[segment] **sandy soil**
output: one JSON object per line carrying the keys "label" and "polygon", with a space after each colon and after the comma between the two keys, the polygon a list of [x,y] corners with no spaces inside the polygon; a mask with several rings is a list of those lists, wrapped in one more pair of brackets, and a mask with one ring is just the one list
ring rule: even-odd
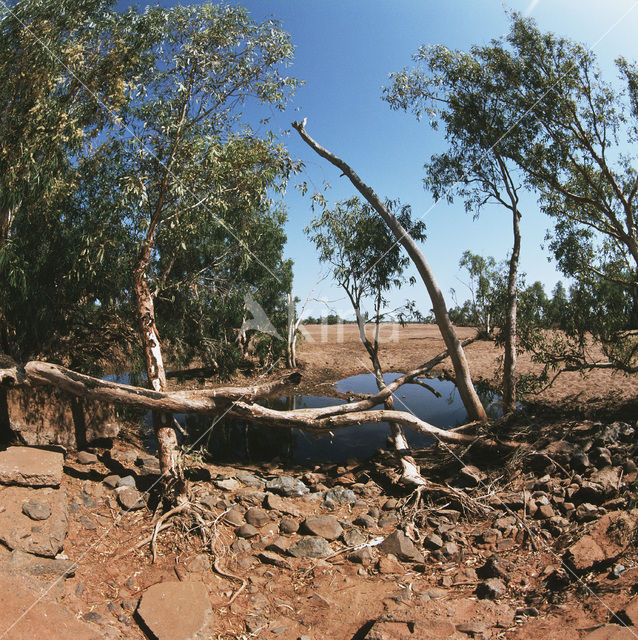
{"label": "sandy soil", "polygon": [[[535,410],[555,410],[585,417],[595,417],[611,411],[618,415],[634,415],[638,406],[638,376],[627,376],[612,371],[598,370],[584,376],[574,372],[562,373],[551,387],[538,394],[525,396],[525,401],[534,406]],[[342,325],[307,325],[303,327],[304,339],[299,348],[298,359],[304,375],[304,390],[325,393],[338,379],[371,371],[369,358],[360,341],[358,330],[354,324]],[[437,326],[409,324],[403,327],[396,325],[383,326],[380,336],[382,340],[381,359],[384,370],[404,372],[416,367],[446,349]],[[494,381],[498,371],[501,352],[493,342],[480,340],[465,348],[473,379],[477,381]],[[542,367],[532,362],[528,354],[522,353],[517,360],[520,374],[542,371]],[[457,329],[460,340],[471,337],[476,334],[474,329],[462,327]],[[453,373],[448,359],[432,373]]]}

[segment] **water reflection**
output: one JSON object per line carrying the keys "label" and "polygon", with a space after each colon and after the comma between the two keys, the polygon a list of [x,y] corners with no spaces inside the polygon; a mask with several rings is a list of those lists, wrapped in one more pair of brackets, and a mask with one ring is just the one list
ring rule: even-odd
{"label": "water reflection", "polygon": [[[175,417],[188,433],[186,438],[180,437],[181,442],[204,452],[207,457],[219,462],[264,462],[278,457],[287,462],[306,464],[321,461],[340,463],[351,457],[364,459],[370,456],[379,448],[385,448],[388,431],[387,423],[359,425],[340,430],[320,438],[296,429],[266,426],[244,420],[177,413]],[[467,414],[455,386],[452,382],[433,379],[426,382],[442,395],[438,399],[429,391],[418,385],[404,385],[393,395],[396,409],[410,412],[439,428],[450,428],[467,422]],[[323,396],[304,395],[265,400],[264,405],[277,409],[317,408],[341,404],[344,400]],[[361,374],[337,382],[337,391],[344,393],[376,393],[376,384],[372,374]],[[498,394],[478,392],[490,418],[501,415]],[[430,438],[406,428],[406,438],[411,448],[429,447],[434,441]],[[146,446],[150,452],[155,452],[156,446],[151,426],[150,412],[144,416]],[[133,383],[132,376],[122,374],[105,379],[125,383]],[[402,374],[388,373],[383,376],[387,384]]]}

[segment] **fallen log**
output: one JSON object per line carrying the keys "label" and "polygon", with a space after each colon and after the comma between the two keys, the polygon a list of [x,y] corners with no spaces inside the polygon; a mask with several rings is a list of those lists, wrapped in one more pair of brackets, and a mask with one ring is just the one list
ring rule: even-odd
{"label": "fallen log", "polygon": [[[22,367],[11,361],[0,361],[0,385],[50,385],[76,396],[100,400],[145,410],[153,410],[168,413],[185,413],[209,415],[226,415],[250,420],[275,427],[295,428],[316,434],[320,434],[357,425],[385,422],[393,422],[446,443],[471,443],[480,439],[486,444],[511,448],[521,447],[521,443],[487,440],[482,436],[459,433],[461,429],[447,430],[432,425],[408,412],[373,408],[382,403],[401,386],[415,381],[447,357],[446,350],[414,370],[401,376],[377,393],[360,400],[328,407],[287,410],[275,410],[250,401],[260,397],[266,397],[299,380],[299,374],[295,373],[261,385],[219,387],[211,389],[163,392],[102,380],[51,363],[31,361]],[[463,347],[476,339],[471,338],[464,341]]]}

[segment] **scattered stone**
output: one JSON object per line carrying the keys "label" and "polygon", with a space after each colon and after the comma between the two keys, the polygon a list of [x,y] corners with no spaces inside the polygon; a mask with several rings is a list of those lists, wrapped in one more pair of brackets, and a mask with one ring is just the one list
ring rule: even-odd
{"label": "scattered stone", "polygon": [[264,484],[264,480],[249,472],[240,471],[236,475],[236,479],[243,483],[245,485],[249,487],[258,488],[262,488]]}
{"label": "scattered stone", "polygon": [[120,505],[125,509],[129,511],[138,510],[146,506],[140,494],[137,490],[124,486],[117,492],[117,498]]}
{"label": "scattered stone", "polygon": [[122,478],[118,475],[114,474],[108,476],[103,479],[103,483],[108,487],[112,489],[116,488],[118,481]]}
{"label": "scattered stone", "polygon": [[230,492],[238,490],[241,486],[240,482],[239,482],[233,478],[228,478],[224,479],[214,480],[213,483],[217,488],[223,491],[228,491]]}
{"label": "scattered stone", "polygon": [[289,518],[283,518],[280,523],[279,528],[282,533],[287,534],[292,534],[296,533],[299,529],[299,525],[296,521]]}
{"label": "scattered stone", "polygon": [[342,539],[345,545],[349,547],[352,547],[364,544],[367,542],[367,538],[359,529],[353,528],[344,531],[342,535]]}
{"label": "scattered stone", "polygon": [[476,591],[477,598],[495,600],[500,598],[505,594],[506,588],[504,583],[499,578],[489,578],[478,585]]}
{"label": "scattered stone", "polygon": [[508,577],[507,573],[502,563],[497,555],[492,555],[487,560],[484,565],[476,570],[477,576],[482,579],[497,578],[507,581]]}
{"label": "scattered stone", "polygon": [[364,547],[354,551],[349,554],[348,558],[351,562],[361,564],[365,566],[371,564],[374,559],[374,553],[370,547]]}
{"label": "scattered stone", "polygon": [[130,475],[123,477],[119,478],[116,482],[116,488],[127,487],[134,489],[136,488],[136,482],[134,477]]}
{"label": "scattered stone", "polygon": [[384,504],[382,506],[382,510],[387,511],[395,510],[397,509],[399,505],[399,501],[394,498],[389,498],[391,499],[386,500]]}
{"label": "scattered stone", "polygon": [[47,578],[57,578],[61,576],[65,578],[73,577],[75,573],[76,564],[68,559],[38,557],[28,553],[16,549],[9,554],[6,569],[9,574],[16,575],[30,575],[36,577]]}
{"label": "scattered stone", "polygon": [[361,515],[354,520],[353,524],[361,527],[367,529],[371,529],[376,527],[376,522],[372,516],[368,515]]}
{"label": "scattered stone", "polygon": [[26,447],[13,446],[0,453],[0,483],[5,484],[38,487],[50,486],[57,487],[61,484],[63,465],[63,457],[62,453]]}
{"label": "scattered stone", "polygon": [[302,481],[292,477],[283,475],[268,481],[265,486],[266,490],[288,497],[299,497],[310,492],[308,488]]}
{"label": "scattered stone", "polygon": [[241,526],[244,522],[244,514],[237,509],[230,509],[224,517],[224,521],[233,526]]}
{"label": "scattered stone", "polygon": [[289,548],[288,552],[294,557],[324,558],[332,554],[332,549],[329,544],[324,538],[311,536],[307,536]]}
{"label": "scattered stone", "polygon": [[396,530],[385,539],[378,547],[386,554],[391,554],[404,561],[411,562],[424,562],[423,554],[418,550],[414,544],[403,532]]}
{"label": "scattered stone", "polygon": [[239,538],[231,544],[231,550],[235,553],[240,554],[249,552],[252,548],[250,543],[245,539]]}
{"label": "scattered stone", "polygon": [[282,497],[268,492],[264,501],[264,507],[270,510],[275,510],[288,515],[299,517],[301,513],[297,507],[293,504],[291,500]]}
{"label": "scattered stone", "polygon": [[306,532],[314,536],[318,536],[327,540],[336,540],[343,533],[343,529],[336,518],[332,516],[320,515],[309,515],[303,522],[303,527]]}
{"label": "scattered stone", "polygon": [[33,520],[40,521],[48,519],[51,515],[51,509],[48,504],[34,500],[28,500],[22,504],[22,513],[23,513]]}
{"label": "scattered stone", "polygon": [[326,491],[324,495],[324,501],[330,501],[336,504],[341,505],[354,504],[357,500],[356,494],[353,491],[342,486],[338,486]]}
{"label": "scattered stone", "polygon": [[280,568],[289,570],[293,568],[289,562],[276,553],[269,551],[264,551],[259,553],[257,557],[262,563],[271,565],[276,566]]}
{"label": "scattered stone", "polygon": [[272,542],[267,545],[266,550],[275,552],[282,555],[286,555],[291,545],[291,543],[289,539],[278,536],[272,540]]}
{"label": "scattered stone", "polygon": [[381,516],[378,523],[380,528],[391,527],[395,526],[398,522],[398,518],[395,512],[387,512]]}
{"label": "scattered stone", "polygon": [[85,451],[79,451],[77,454],[77,462],[83,465],[88,465],[93,464],[98,462],[98,458],[95,454]]}
{"label": "scattered stone", "polygon": [[270,516],[266,512],[259,508],[253,507],[248,509],[244,515],[245,519],[248,524],[258,528],[262,527],[270,521]]}
{"label": "scattered stone", "polygon": [[440,550],[449,560],[458,560],[461,556],[461,552],[459,547],[456,543],[452,542],[446,542]]}
{"label": "scattered stone", "polygon": [[463,486],[469,488],[477,486],[486,478],[485,474],[476,467],[472,465],[466,465],[459,470],[458,477],[459,483]]}
{"label": "scattered stone", "polygon": [[208,616],[212,612],[207,589],[202,582],[186,582],[164,582],[153,585],[146,590],[142,596],[137,612],[147,627],[158,640],[187,640],[194,637],[204,626]]}
{"label": "scattered stone", "polygon": [[49,557],[54,557],[62,550],[68,527],[68,511],[66,491],[62,489],[44,488],[38,489],[39,501],[46,502],[50,509],[51,513],[50,517],[35,524],[31,518],[24,514],[22,507],[25,502],[32,499],[34,489],[20,486],[0,487],[0,503],[5,509],[0,512],[0,541],[11,549],[18,549],[26,552]]}
{"label": "scattered stone", "polygon": [[244,524],[237,528],[235,532],[238,537],[243,538],[251,538],[257,536],[260,532],[253,525],[249,524]]}
{"label": "scattered stone", "polygon": [[96,624],[101,624],[105,621],[102,615],[95,611],[89,611],[82,615],[82,619],[88,622]]}
{"label": "scattered stone", "polygon": [[589,522],[597,519],[598,515],[598,509],[596,506],[589,503],[583,503],[576,508],[573,514],[574,519],[579,522]]}
{"label": "scattered stone", "polygon": [[636,527],[636,521],[634,516],[623,511],[616,511],[605,515],[591,527],[590,531],[568,549],[565,555],[565,561],[569,563],[571,567],[577,571],[586,571],[601,562],[611,561],[623,552],[632,541]]}
{"label": "scattered stone", "polygon": [[541,504],[537,509],[535,515],[535,519],[546,520],[552,518],[555,514],[551,504]]}
{"label": "scattered stone", "polygon": [[424,546],[429,549],[433,550],[440,549],[444,544],[442,539],[438,534],[432,533],[425,538],[424,542]]}
{"label": "scattered stone", "polygon": [[79,518],[79,522],[88,530],[93,530],[97,529],[97,524],[91,517],[84,515]]}
{"label": "scattered stone", "polygon": [[479,636],[477,637],[482,637],[487,630],[487,626],[485,623],[475,622],[463,622],[465,623],[456,624],[456,630],[461,633],[463,633],[472,637]]}

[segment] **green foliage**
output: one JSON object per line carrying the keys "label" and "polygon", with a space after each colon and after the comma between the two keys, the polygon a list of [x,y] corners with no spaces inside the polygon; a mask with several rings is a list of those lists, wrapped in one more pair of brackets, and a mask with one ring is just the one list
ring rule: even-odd
{"label": "green foliage", "polygon": [[[404,281],[403,273],[410,263],[387,226],[369,204],[361,202],[357,196],[337,204],[334,209],[324,208],[320,216],[312,220],[305,232],[318,249],[320,261],[332,265],[332,276],[346,292],[358,314],[361,310],[362,302],[369,297],[373,302],[375,320],[380,319],[386,302],[384,294],[392,288],[401,286]],[[410,229],[412,237],[417,241],[425,238],[425,224],[411,221],[411,208],[396,201],[385,201],[388,209],[398,211],[394,214],[403,226]]]}
{"label": "green foliage", "polygon": [[[277,201],[297,165],[270,132],[258,135],[249,127],[244,111],[248,103],[282,108],[298,82],[283,73],[294,52],[287,35],[272,20],[256,25],[243,8],[212,5],[116,12],[109,2],[71,0],[55,3],[23,0],[14,7],[20,18],[7,18],[0,33],[0,74],[15,145],[2,150],[0,197],[12,196],[11,231],[0,245],[0,292],[15,349],[22,358],[40,354],[87,368],[112,358],[119,349],[127,359],[135,354],[131,327],[135,326],[133,269],[142,251],[150,247],[148,276],[160,331],[172,361],[180,364],[196,358],[229,371],[242,359],[235,335],[244,317],[244,296],[249,292],[260,303],[278,329],[286,326],[285,293],[291,288],[292,264],[282,260],[285,212]],[[20,19],[46,33],[52,52],[66,54],[52,59],[31,32],[20,28]],[[274,359],[284,346],[269,338],[257,341],[257,356]],[[24,167],[17,178],[7,169],[9,165]],[[41,150],[49,165],[27,149]],[[15,68],[26,70],[23,79],[15,77]]]}

